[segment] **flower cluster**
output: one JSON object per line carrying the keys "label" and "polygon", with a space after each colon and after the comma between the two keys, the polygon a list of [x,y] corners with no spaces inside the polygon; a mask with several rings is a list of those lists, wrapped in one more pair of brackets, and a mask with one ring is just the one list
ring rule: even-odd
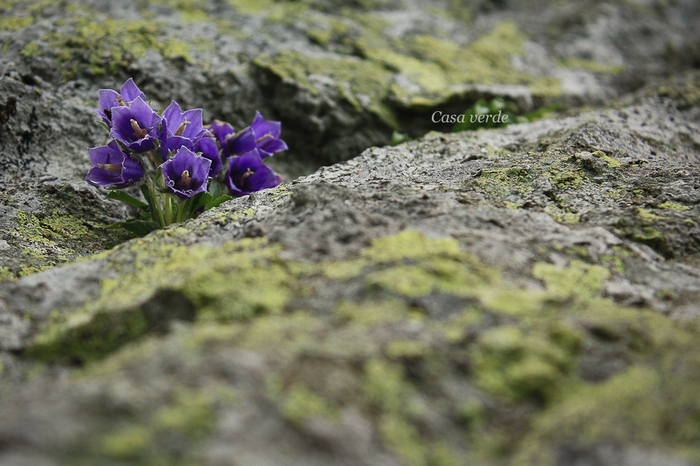
{"label": "flower cluster", "polygon": [[[93,166],[86,176],[87,183],[111,189],[108,198],[117,199],[143,209],[140,218],[125,222],[120,226],[142,233],[193,217],[203,210],[213,207],[228,199],[279,185],[282,181],[281,177],[263,163],[264,159],[288,148],[280,136],[281,122],[265,120],[258,111],[251,125],[237,133],[230,124],[216,120],[209,125],[204,126],[201,109],[183,111],[177,102],[173,101],[160,113],[152,109],[131,77],[121,88],[120,92],[109,89],[100,90],[98,114],[110,132],[111,141],[108,145],[87,149]],[[138,185],[145,199],[145,203],[119,189]]]}

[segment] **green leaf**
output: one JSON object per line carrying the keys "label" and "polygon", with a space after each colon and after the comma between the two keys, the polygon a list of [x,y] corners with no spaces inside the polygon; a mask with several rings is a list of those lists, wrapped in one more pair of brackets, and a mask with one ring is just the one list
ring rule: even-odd
{"label": "green leaf", "polygon": [[220,183],[219,182],[215,180],[211,180],[209,183],[208,190],[209,194],[213,197],[211,198],[216,199],[222,195],[222,187]]}
{"label": "green leaf", "polygon": [[133,233],[139,236],[144,236],[153,231],[160,228],[159,225],[154,222],[150,221],[135,219],[130,219],[124,222],[119,222],[114,224],[107,227],[109,229],[124,229]]}
{"label": "green leaf", "polygon": [[147,209],[149,205],[145,203],[122,191],[112,191],[107,195],[107,199],[114,199],[123,202],[141,209]]}
{"label": "green leaf", "polygon": [[222,203],[230,199],[232,199],[232,196],[228,195],[221,195],[215,199],[205,205],[205,210],[209,210],[210,209],[218,206]]}
{"label": "green leaf", "polygon": [[195,212],[201,207],[206,205],[213,200],[212,195],[207,192],[199,193],[192,201],[191,214],[191,218]]}

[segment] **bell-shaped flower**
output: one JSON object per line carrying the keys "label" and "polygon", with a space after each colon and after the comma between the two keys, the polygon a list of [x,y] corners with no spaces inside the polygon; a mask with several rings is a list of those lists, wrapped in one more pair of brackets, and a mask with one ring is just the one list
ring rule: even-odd
{"label": "bell-shaped flower", "polygon": [[268,157],[277,152],[288,149],[287,144],[279,138],[281,131],[281,123],[278,121],[266,121],[258,110],[257,110],[253,123],[234,138],[227,141],[228,151],[233,154],[240,155],[255,149],[259,150],[262,158]]}
{"label": "bell-shaped flower", "polygon": [[175,136],[190,139],[193,143],[202,137],[207,134],[207,130],[203,128],[202,109],[194,109],[183,112],[177,102],[172,101],[170,105],[163,111],[161,124],[161,135],[166,138]]}
{"label": "bell-shaped flower", "polygon": [[110,136],[116,139],[135,152],[142,152],[154,149],[157,127],[161,117],[139,96],[131,102],[129,106],[112,107],[112,121],[113,125],[111,131]]}
{"label": "bell-shaped flower", "polygon": [[99,109],[95,111],[103,120],[108,127],[112,128],[112,107],[127,106],[134,100],[139,97],[145,101],[145,94],[139,90],[131,77],[121,86],[121,93],[111,89],[101,89],[99,92]]}
{"label": "bell-shaped flower", "polygon": [[181,147],[185,147],[191,150],[195,149],[192,141],[187,138],[175,136],[169,138],[161,139],[161,149],[162,161],[167,161],[171,154],[173,154],[178,151]]}
{"label": "bell-shaped flower", "polygon": [[229,168],[226,174],[224,181],[231,195],[238,196],[246,195],[263,189],[275,187],[282,183],[282,178],[267,166],[263,164],[261,155],[259,149],[254,149],[239,156],[233,156],[228,159]]}
{"label": "bell-shaped flower", "polygon": [[86,177],[86,181],[92,185],[105,187],[122,188],[133,184],[141,180],[143,176],[143,169],[138,161],[133,157],[122,150],[116,141],[112,141],[106,146],[102,146],[88,149],[88,153],[93,166],[89,171]]}
{"label": "bell-shaped flower", "polygon": [[204,157],[211,160],[211,164],[209,176],[213,178],[218,174],[222,167],[222,163],[219,154],[219,150],[216,143],[215,138],[208,134],[195,143],[193,151],[199,153]]}
{"label": "bell-shaped flower", "polygon": [[230,156],[228,145],[228,141],[234,137],[235,133],[233,126],[229,123],[218,120],[214,120],[209,127],[210,131],[214,136],[221,150],[221,158],[224,159]]}
{"label": "bell-shaped flower", "polygon": [[205,192],[207,188],[211,163],[209,159],[196,154],[186,147],[183,146],[170,158],[160,166],[161,167],[166,187],[181,199],[187,199],[201,192]]}

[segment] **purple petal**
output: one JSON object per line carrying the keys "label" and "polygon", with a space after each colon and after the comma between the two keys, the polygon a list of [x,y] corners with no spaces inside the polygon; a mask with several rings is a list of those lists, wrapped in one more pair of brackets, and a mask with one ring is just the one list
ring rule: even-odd
{"label": "purple petal", "polygon": [[265,165],[261,165],[247,180],[248,182],[247,188],[252,192],[277,186],[282,183],[281,177],[274,172],[271,168]]}
{"label": "purple petal", "polygon": [[145,101],[145,93],[141,92],[134,82],[133,78],[129,78],[124,84],[121,88],[121,95],[122,99],[127,103],[129,103],[139,97]]}
{"label": "purple petal", "polygon": [[167,160],[171,152],[174,153],[178,151],[182,147],[186,147],[192,151],[194,145],[190,139],[179,136],[173,136],[168,138],[163,142],[161,144],[161,154],[163,158],[163,161]]}
{"label": "purple petal", "polygon": [[240,155],[252,151],[257,147],[256,142],[256,137],[251,127],[247,128],[234,138],[227,141],[227,147],[229,152],[235,155]]}
{"label": "purple petal", "polygon": [[270,139],[269,142],[262,144],[260,148],[260,152],[264,154],[264,157],[272,155],[274,153],[289,149],[287,145],[283,140],[279,139]]}
{"label": "purple petal", "polygon": [[214,120],[210,126],[210,130],[217,140],[222,147],[224,147],[226,140],[227,136],[235,133],[234,128],[229,123],[218,121],[220,120]]}
{"label": "purple petal", "polygon": [[181,147],[178,152],[160,166],[164,177],[165,185],[175,194],[182,199],[188,198],[207,190],[208,176],[210,170],[211,164],[210,160],[194,153],[189,149],[185,147]]}
{"label": "purple petal", "polygon": [[[110,136],[118,140],[134,151],[138,152],[150,150],[154,147],[154,140],[156,131],[156,127],[160,119],[157,113],[138,96],[128,107],[121,106],[112,108],[112,128]],[[146,135],[140,135],[135,132],[132,122],[133,119],[140,128],[146,131]]]}
{"label": "purple petal", "polygon": [[228,159],[229,165],[229,169],[224,180],[226,185],[231,193],[238,196],[248,194],[255,191],[276,186],[282,182],[282,179],[269,168],[263,164],[259,151],[256,149],[239,156],[235,156]]}
{"label": "purple petal", "polygon": [[258,124],[251,125],[254,130],[256,138],[264,137],[269,134],[274,138],[278,138],[281,132],[281,122],[277,121],[265,121]]}
{"label": "purple petal", "polygon": [[207,135],[209,136],[202,137],[197,143],[192,151],[201,152],[204,157],[208,158],[212,162],[209,175],[211,177],[215,177],[219,172],[221,170],[222,164],[221,160],[219,156],[219,151],[214,137]]}
{"label": "purple petal", "polygon": [[[143,170],[139,162],[127,153],[123,152],[116,141],[111,141],[107,146],[103,146],[87,149],[90,159],[94,166],[88,173],[86,177],[87,182],[94,185],[119,188],[128,186],[137,182],[143,177]],[[112,165],[108,168],[104,165]]]}
{"label": "purple petal", "polygon": [[207,130],[203,129],[202,108],[187,110],[183,115],[183,121],[189,121],[184,130],[182,136],[195,140],[203,136]]}
{"label": "purple petal", "polygon": [[167,108],[163,111],[162,115],[162,119],[169,127],[174,128],[171,132],[174,133],[177,128],[182,122],[181,113],[182,115],[181,109],[178,103],[173,100]]}
{"label": "purple petal", "polygon": [[103,120],[111,129],[111,108],[119,105],[119,95],[116,91],[109,89],[101,89],[99,92],[99,109],[95,111]]}
{"label": "purple petal", "polygon": [[127,154],[122,163],[122,172],[121,176],[122,180],[126,185],[130,185],[134,183],[139,181],[143,176],[143,169],[137,160]]}
{"label": "purple petal", "polygon": [[96,186],[101,186],[105,187],[114,186],[118,185],[121,181],[121,174],[105,170],[97,167],[92,167],[89,171],[86,176],[85,180],[90,184]]}

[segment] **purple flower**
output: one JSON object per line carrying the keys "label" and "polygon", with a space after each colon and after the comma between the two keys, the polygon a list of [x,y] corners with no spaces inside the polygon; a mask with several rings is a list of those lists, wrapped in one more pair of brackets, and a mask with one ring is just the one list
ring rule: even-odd
{"label": "purple flower", "polygon": [[173,101],[163,112],[162,117],[163,129],[166,130],[167,137],[177,136],[178,137],[183,137],[195,142],[206,134],[207,130],[203,128],[202,113],[202,109],[194,109],[183,112],[177,102]]}
{"label": "purple flower", "polygon": [[199,193],[206,191],[211,163],[209,159],[196,154],[186,147],[181,147],[175,155],[159,166],[162,170],[166,187],[181,199],[189,198]]}
{"label": "purple flower", "polygon": [[197,141],[194,146],[193,151],[199,153],[201,152],[202,156],[212,161],[209,174],[210,177],[215,177],[221,169],[222,165],[221,159],[219,155],[219,150],[216,143],[215,138],[208,134]]}
{"label": "purple flower", "polygon": [[214,120],[210,126],[210,131],[214,136],[216,140],[221,148],[222,152],[222,158],[226,158],[230,156],[228,148],[228,141],[234,136],[235,132],[233,126],[227,122],[223,122],[218,120]]}
{"label": "purple flower", "polygon": [[167,160],[170,151],[175,151],[181,147],[184,146],[192,150],[196,142],[209,132],[203,128],[202,115],[202,109],[197,109],[189,110],[183,113],[178,103],[173,100],[162,114],[161,127],[159,134],[163,160]]}
{"label": "purple flower", "polygon": [[139,96],[131,102],[129,106],[112,107],[112,122],[113,124],[110,135],[135,152],[142,152],[154,149],[155,135],[160,118],[156,112]]}
{"label": "purple flower", "polygon": [[114,90],[108,89],[101,89],[99,92],[99,109],[94,112],[100,115],[105,123],[110,129],[112,126],[112,107],[127,106],[139,96],[145,101],[145,95],[139,89],[130,77],[121,88],[121,95]]}
{"label": "purple flower", "polygon": [[278,121],[266,121],[258,110],[255,116],[253,123],[236,137],[227,141],[227,147],[230,153],[240,155],[257,148],[260,152],[262,158],[273,155],[273,153],[288,149],[287,144],[279,138],[281,130],[281,123]]}
{"label": "purple flower", "polygon": [[92,185],[108,187],[121,188],[131,185],[141,180],[143,174],[143,170],[139,162],[121,149],[116,141],[112,141],[106,146],[102,146],[88,149],[89,156],[94,167],[90,169],[86,177],[86,181]]}
{"label": "purple flower", "polygon": [[254,149],[240,156],[233,156],[228,159],[229,168],[224,181],[231,194],[235,196],[240,196],[264,189],[274,187],[282,183],[282,178],[267,166],[263,164],[261,155],[259,149]]}

